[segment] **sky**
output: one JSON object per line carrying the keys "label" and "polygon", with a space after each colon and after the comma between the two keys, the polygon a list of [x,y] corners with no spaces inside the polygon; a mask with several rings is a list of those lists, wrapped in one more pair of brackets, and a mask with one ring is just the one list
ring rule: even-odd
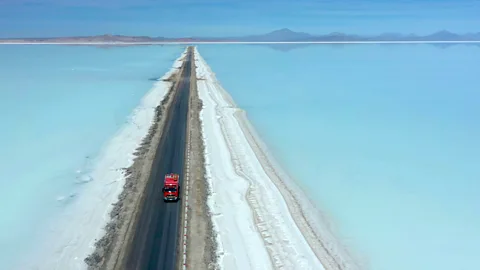
{"label": "sky", "polygon": [[333,32],[343,32],[353,34],[378,34],[387,32],[425,34],[446,30],[458,33],[480,32],[480,0],[323,0],[143,0],[0,0],[0,37],[41,37],[108,34],[140,35],[174,37],[201,36],[215,37],[260,34],[283,28],[315,34],[323,34]]}

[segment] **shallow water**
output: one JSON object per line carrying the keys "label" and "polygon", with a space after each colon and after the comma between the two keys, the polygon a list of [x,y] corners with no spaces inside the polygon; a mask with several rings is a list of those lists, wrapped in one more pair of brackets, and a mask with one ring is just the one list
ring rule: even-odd
{"label": "shallow water", "polygon": [[276,50],[263,46],[227,45],[223,46],[201,45],[199,50],[222,84],[232,95],[239,106],[246,110],[252,122],[278,159],[292,176],[308,193],[315,204],[328,214],[337,227],[339,236],[365,265],[374,270],[389,269],[473,269],[477,264],[477,256],[480,251],[480,151],[480,93],[477,86],[480,67],[480,47],[459,45],[446,48],[429,45],[316,45],[285,51],[286,47],[278,46]]}
{"label": "shallow water", "polygon": [[104,145],[126,122],[128,118],[143,96],[154,85],[152,79],[163,76],[183,50],[183,46],[107,48],[38,45],[32,46],[0,46],[0,121],[2,125],[0,139],[0,148],[2,152],[0,159],[0,262],[0,268],[8,269],[29,249],[39,245],[36,241],[48,228],[44,227],[82,191],[81,184],[92,180],[84,176],[92,166],[93,160]]}
{"label": "shallow water", "polygon": [[[472,269],[476,264],[476,256],[480,250],[480,204],[479,163],[480,107],[476,81],[480,67],[480,48],[469,46],[441,48],[430,45],[326,45],[303,47],[288,51],[274,50],[265,46],[203,45],[198,48],[223,85],[242,108],[246,109],[251,120],[278,159],[318,206],[328,213],[337,226],[339,236],[372,269]],[[27,249],[35,246],[37,237],[45,230],[43,226],[74,199],[88,178],[82,178],[103,145],[125,122],[128,116],[153,83],[150,79],[162,76],[182,51],[184,47],[140,47],[103,49],[90,47],[46,46],[0,46],[0,119],[2,124],[0,146],[0,266],[6,269]]]}

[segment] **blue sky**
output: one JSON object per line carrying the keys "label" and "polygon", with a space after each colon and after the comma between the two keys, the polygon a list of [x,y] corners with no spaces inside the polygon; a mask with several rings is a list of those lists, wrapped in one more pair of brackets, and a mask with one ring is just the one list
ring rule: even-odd
{"label": "blue sky", "polygon": [[374,34],[386,32],[395,32],[425,34],[444,29],[459,33],[472,32],[480,32],[480,0],[412,0],[408,1],[366,0],[350,0],[344,1],[322,0],[187,0],[0,0],[0,37],[93,35],[106,33],[115,34],[162,36],[225,36],[263,33],[285,27],[293,30],[314,33],[344,32],[356,34]]}

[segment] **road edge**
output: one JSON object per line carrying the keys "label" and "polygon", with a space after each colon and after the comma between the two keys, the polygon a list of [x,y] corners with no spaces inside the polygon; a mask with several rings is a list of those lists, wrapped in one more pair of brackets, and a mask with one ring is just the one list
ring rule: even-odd
{"label": "road edge", "polygon": [[186,137],[185,157],[183,186],[182,184],[181,189],[181,201],[179,229],[178,233],[177,254],[176,269],[185,269],[186,263],[187,250],[188,226],[188,208],[189,190],[190,168],[191,130],[191,101],[193,84],[192,78],[196,76],[196,73],[194,67],[194,63],[193,50],[191,46],[188,47],[188,52],[192,54],[190,65],[191,63],[190,88],[188,102]]}
{"label": "road edge", "polygon": [[197,84],[197,77],[195,57],[195,47],[192,46],[192,63],[191,85],[189,101],[189,106],[187,126],[188,134],[187,132],[186,165],[186,175],[185,196],[188,192],[188,200],[182,200],[182,206],[185,212],[182,216],[180,246],[182,247],[178,262],[176,269],[180,270],[193,269],[197,270],[218,269],[216,248],[217,249],[210,209],[208,208],[207,200],[210,195],[211,190],[206,177],[205,160],[205,147],[203,139],[202,122],[200,116],[203,105],[198,93]]}
{"label": "road edge", "polygon": [[[99,270],[124,269],[125,260],[133,238],[141,207],[145,199],[145,192],[149,179],[150,173],[155,157],[156,151],[163,135],[165,123],[170,116],[170,108],[175,98],[179,82],[185,66],[183,63],[182,66],[172,73],[165,81],[172,82],[161,103],[155,108],[155,117],[152,121],[149,131],[138,148],[136,149],[134,163],[128,168],[124,168],[125,183],[124,188],[119,197],[118,201],[113,204],[114,207],[110,213],[110,220],[105,227],[106,234],[100,239],[95,242],[95,250],[84,259],[88,270]],[[188,54],[185,54],[179,59],[184,63]]]}

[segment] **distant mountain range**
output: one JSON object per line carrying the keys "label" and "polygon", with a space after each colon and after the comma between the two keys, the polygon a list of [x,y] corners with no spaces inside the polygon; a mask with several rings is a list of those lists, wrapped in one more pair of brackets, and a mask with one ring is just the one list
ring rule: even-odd
{"label": "distant mountain range", "polygon": [[360,41],[460,41],[480,41],[480,32],[463,34],[457,34],[444,30],[429,35],[421,36],[413,34],[406,35],[395,33],[386,33],[379,35],[365,36],[367,35],[354,35],[336,32],[323,35],[314,35],[302,32],[296,32],[285,28],[265,34],[235,37],[225,37],[221,38],[217,37],[197,37],[175,38],[160,37],[138,36],[112,35],[107,34],[94,36],[51,37],[37,38],[6,38],[0,39],[0,43],[20,43],[24,42],[35,43],[155,43],[184,42],[337,42]]}

